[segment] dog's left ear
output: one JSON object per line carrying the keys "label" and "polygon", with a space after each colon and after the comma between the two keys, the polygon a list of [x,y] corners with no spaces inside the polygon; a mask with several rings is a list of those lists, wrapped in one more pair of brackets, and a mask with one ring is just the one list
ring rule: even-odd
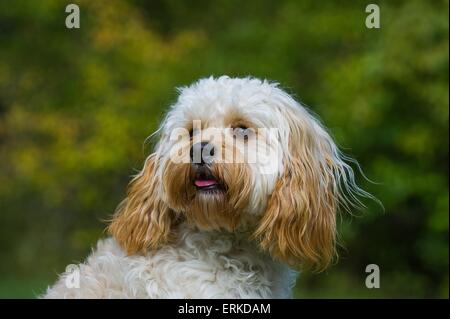
{"label": "dog's left ear", "polygon": [[173,218],[173,213],[163,200],[158,188],[161,183],[156,176],[157,161],[155,153],[148,157],[142,170],[129,184],[127,198],[119,205],[113,218],[108,228],[109,233],[114,237],[125,251],[129,254],[144,252],[149,249],[156,249],[168,241],[171,229]]}
{"label": "dog's left ear", "polygon": [[343,161],[335,144],[329,135],[316,119],[300,106],[296,105],[297,109],[290,107],[280,110],[283,114],[289,128],[280,139],[288,142],[284,157],[284,174],[279,177],[274,190],[269,199],[266,210],[254,234],[262,248],[270,252],[272,256],[294,267],[311,268],[318,271],[323,270],[329,265],[335,255],[336,221],[336,212],[340,201],[345,202],[345,196],[340,190],[345,189],[351,193],[354,189],[359,190],[354,182],[352,169]]}

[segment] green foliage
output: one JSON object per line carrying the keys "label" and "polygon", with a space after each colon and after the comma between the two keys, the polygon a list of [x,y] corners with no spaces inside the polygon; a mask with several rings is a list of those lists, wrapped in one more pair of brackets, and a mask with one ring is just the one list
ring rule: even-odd
{"label": "green foliage", "polygon": [[[65,1],[0,1],[0,296],[30,296],[53,281],[67,263],[80,261],[102,234],[105,223],[124,194],[126,184],[151,149],[142,142],[157,126],[165,109],[177,96],[174,88],[208,75],[255,76],[278,81],[319,115],[346,153],[358,159],[368,177],[377,183],[371,184],[361,178],[360,183],[384,203],[385,211],[369,201],[368,210],[351,217],[343,215],[340,227],[342,247],[340,262],[323,274],[303,274],[298,281],[298,297],[448,297],[448,1],[381,1],[381,30],[368,29],[364,27],[366,3],[362,1],[318,3],[314,1],[197,1],[193,3],[170,0],[142,1],[76,1],[81,10],[81,29],[65,29]],[[365,265],[377,263],[381,270],[381,289],[365,288]]]}

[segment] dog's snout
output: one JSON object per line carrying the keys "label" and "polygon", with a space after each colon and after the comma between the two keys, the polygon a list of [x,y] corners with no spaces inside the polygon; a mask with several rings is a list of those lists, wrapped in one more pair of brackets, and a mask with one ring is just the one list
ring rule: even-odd
{"label": "dog's snout", "polygon": [[214,157],[214,151],[215,153],[214,147],[213,145],[207,142],[200,142],[193,145],[190,150],[190,154],[191,162],[195,164],[201,164],[199,165],[209,164],[211,163]]}

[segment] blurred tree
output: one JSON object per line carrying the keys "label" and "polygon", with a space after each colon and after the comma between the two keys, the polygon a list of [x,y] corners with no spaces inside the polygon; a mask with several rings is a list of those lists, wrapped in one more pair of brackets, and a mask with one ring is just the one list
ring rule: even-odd
{"label": "blurred tree", "polygon": [[143,141],[155,128],[163,108],[174,96],[173,65],[198,43],[197,36],[188,32],[180,32],[175,39],[166,42],[155,33],[146,29],[138,11],[124,2],[80,1],[82,25],[80,29],[65,29],[65,3],[58,1],[31,2],[19,1],[13,4],[2,2],[0,8],[1,48],[0,55],[1,147],[2,169],[0,191],[2,218],[0,237],[0,253],[2,274],[14,269],[17,274],[29,274],[54,268],[65,259],[65,263],[83,255],[101,234],[103,226],[100,220],[108,217],[124,193],[124,187],[134,169],[139,169],[144,156]]}

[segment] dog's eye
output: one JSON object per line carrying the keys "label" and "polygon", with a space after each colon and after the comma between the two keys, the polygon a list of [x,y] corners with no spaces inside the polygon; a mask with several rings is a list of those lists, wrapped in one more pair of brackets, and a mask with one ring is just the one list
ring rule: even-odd
{"label": "dog's eye", "polygon": [[241,138],[245,140],[243,141],[247,141],[249,137],[252,133],[252,129],[248,128],[245,126],[238,126],[233,128],[233,134],[235,138]]}

